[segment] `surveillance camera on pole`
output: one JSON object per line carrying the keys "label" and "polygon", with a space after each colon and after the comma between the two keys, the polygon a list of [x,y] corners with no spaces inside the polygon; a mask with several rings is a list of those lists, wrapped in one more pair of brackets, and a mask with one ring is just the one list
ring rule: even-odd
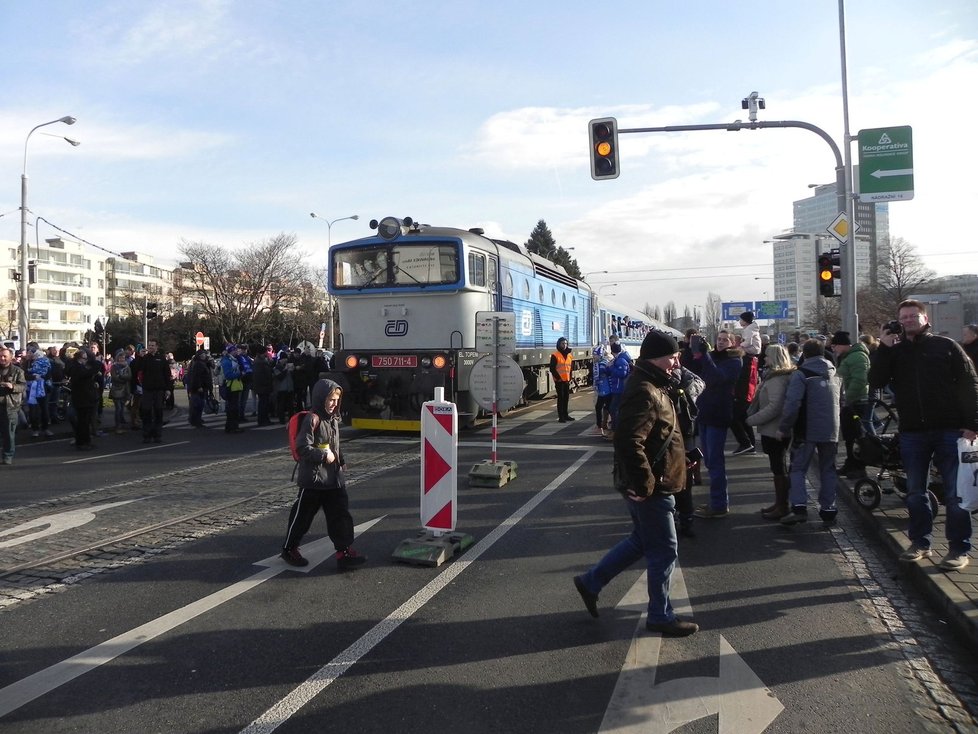
{"label": "surveillance camera on pole", "polygon": [[758,91],[753,91],[750,95],[742,100],[742,109],[749,111],[749,118],[750,122],[757,122],[757,111],[766,109],[765,99],[759,97]]}

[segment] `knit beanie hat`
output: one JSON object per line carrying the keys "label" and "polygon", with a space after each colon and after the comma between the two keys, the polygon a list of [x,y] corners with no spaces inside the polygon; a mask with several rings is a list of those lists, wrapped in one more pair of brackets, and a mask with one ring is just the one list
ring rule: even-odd
{"label": "knit beanie hat", "polygon": [[755,319],[755,314],[751,311],[745,311],[740,315],[740,319],[746,324],[751,324]]}
{"label": "knit beanie hat", "polygon": [[647,334],[642,343],[639,356],[643,359],[652,359],[672,355],[680,351],[677,341],[674,337],[666,333],[652,330]]}
{"label": "knit beanie hat", "polygon": [[852,345],[852,341],[849,332],[845,331],[836,331],[831,340],[831,345]]}

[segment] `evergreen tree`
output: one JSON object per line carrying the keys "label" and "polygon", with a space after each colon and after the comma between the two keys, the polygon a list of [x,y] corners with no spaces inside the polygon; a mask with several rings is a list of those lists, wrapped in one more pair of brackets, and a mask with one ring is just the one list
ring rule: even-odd
{"label": "evergreen tree", "polygon": [[544,220],[540,219],[531,233],[530,238],[526,241],[525,246],[529,252],[545,257],[557,246],[551,231]]}

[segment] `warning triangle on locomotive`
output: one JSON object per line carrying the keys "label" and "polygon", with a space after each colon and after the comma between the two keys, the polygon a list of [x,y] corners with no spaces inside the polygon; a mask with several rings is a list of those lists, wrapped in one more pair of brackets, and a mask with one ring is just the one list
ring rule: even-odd
{"label": "warning triangle on locomotive", "polygon": [[489,311],[514,313],[516,330],[515,349],[509,356],[519,364],[525,380],[523,402],[555,394],[548,365],[557,340],[565,337],[573,351],[572,389],[591,385],[593,349],[612,335],[618,335],[625,349],[635,355],[648,329],[656,328],[680,336],[680,332],[639,313],[639,309],[615,304],[547,258],[529,252],[524,245],[487,237],[481,228],[461,229],[420,224],[411,218],[387,217],[369,222],[374,235],[330,246],[327,288],[338,309],[337,347],[329,376],[344,388],[344,416],[354,427],[419,432],[421,404],[432,399],[436,386],[445,388],[445,399],[458,405],[460,427],[472,424],[480,409],[468,389],[471,368],[484,353],[476,349],[476,313]]}

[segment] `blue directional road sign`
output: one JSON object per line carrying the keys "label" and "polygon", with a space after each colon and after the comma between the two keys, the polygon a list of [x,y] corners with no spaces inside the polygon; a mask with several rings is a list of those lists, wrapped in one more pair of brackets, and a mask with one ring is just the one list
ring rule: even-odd
{"label": "blue directional road sign", "polygon": [[741,313],[754,310],[754,302],[722,302],[722,320],[729,321],[734,321],[739,319]]}
{"label": "blue directional road sign", "polygon": [[784,319],[788,317],[789,307],[789,302],[786,300],[769,300],[767,301],[757,301],[754,305],[755,318],[768,320],[777,319]]}

